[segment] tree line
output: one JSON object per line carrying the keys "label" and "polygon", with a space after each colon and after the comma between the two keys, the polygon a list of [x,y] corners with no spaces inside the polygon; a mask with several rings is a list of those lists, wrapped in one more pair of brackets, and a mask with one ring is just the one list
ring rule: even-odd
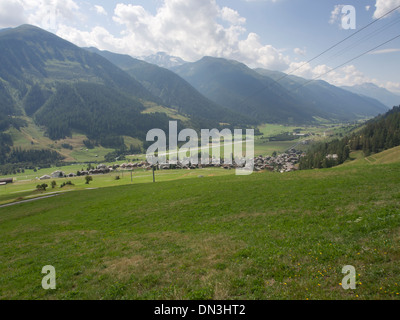
{"label": "tree line", "polygon": [[70,85],[68,84],[59,84],[57,91],[35,114],[35,119],[39,125],[44,125],[47,129],[47,135],[55,141],[72,135],[72,130],[77,130],[86,134],[93,145],[99,144],[105,147],[114,148],[120,148],[123,144],[122,136],[129,136],[145,140],[146,135],[149,128],[154,128],[167,129],[169,119],[164,113],[147,114],[143,114],[144,106],[137,100],[132,98],[113,88],[109,88],[103,85],[84,83]]}
{"label": "tree line", "polygon": [[306,156],[301,158],[299,165],[300,170],[319,168],[329,168],[343,163],[349,158],[350,154],[350,149],[348,145],[348,138],[340,139],[342,140],[337,139],[330,142],[322,143],[318,143],[311,147]]}
{"label": "tree line", "polygon": [[365,128],[359,133],[354,133],[351,137],[349,141],[350,148],[353,150],[362,150],[366,156],[370,155],[372,153],[378,153],[383,151],[400,145],[400,106],[395,107],[386,114],[377,118],[376,120],[370,121],[366,124]]}
{"label": "tree line", "polygon": [[299,166],[300,170],[318,168],[329,168],[344,163],[350,156],[350,151],[362,150],[366,157],[373,153],[378,153],[383,151],[400,145],[400,106],[394,108],[385,114],[377,117],[367,122],[362,129],[357,130],[351,134],[339,140],[337,139],[330,142],[318,143],[311,147],[306,156],[301,159]]}
{"label": "tree line", "polygon": [[[7,149],[2,149],[2,136],[8,136],[4,134],[0,134],[0,152],[5,151],[9,151],[2,154],[0,160],[0,175],[17,174],[15,173],[19,172],[24,169],[32,169],[36,167],[43,167],[41,168],[49,167],[53,164],[57,163],[65,158],[56,151],[48,150],[23,150],[20,148],[15,148],[11,149],[9,144]],[[9,143],[8,138],[4,138],[8,141]]]}

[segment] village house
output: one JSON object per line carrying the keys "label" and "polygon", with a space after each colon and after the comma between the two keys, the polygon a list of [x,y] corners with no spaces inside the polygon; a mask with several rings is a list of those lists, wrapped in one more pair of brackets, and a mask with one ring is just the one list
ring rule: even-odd
{"label": "village house", "polygon": [[56,171],[52,173],[51,174],[51,178],[61,178],[65,176],[64,172],[60,171]]}
{"label": "village house", "polygon": [[13,183],[13,178],[6,178],[4,179],[0,179],[0,185],[4,185],[8,184]]}
{"label": "village house", "polygon": [[339,158],[337,154],[330,154],[325,157],[329,160],[337,160]]}

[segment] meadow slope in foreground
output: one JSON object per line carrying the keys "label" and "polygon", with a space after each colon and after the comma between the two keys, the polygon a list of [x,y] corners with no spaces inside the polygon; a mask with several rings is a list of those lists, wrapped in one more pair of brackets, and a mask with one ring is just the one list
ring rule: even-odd
{"label": "meadow slope in foreground", "polygon": [[[361,159],[333,169],[305,171],[282,174],[261,172],[245,177],[231,175],[188,179],[164,182],[68,192],[59,196],[0,209],[0,299],[398,299],[400,291],[400,176],[399,147],[368,161]],[[44,275],[40,273],[45,264],[54,266],[57,273],[57,289],[45,291],[40,285]],[[355,290],[344,290],[341,285],[343,277],[342,268],[347,265],[355,266],[357,274]]]}

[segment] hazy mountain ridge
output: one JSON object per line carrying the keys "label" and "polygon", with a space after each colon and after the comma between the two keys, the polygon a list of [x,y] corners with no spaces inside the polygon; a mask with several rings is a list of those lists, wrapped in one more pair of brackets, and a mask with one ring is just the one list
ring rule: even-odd
{"label": "hazy mountain ridge", "polygon": [[378,101],[357,95],[331,85],[323,81],[316,81],[306,86],[298,88],[308,80],[297,77],[288,77],[278,82],[274,80],[283,77],[283,73],[260,69],[254,70],[239,62],[220,58],[206,57],[199,61],[176,67],[172,69],[191,84],[204,95],[210,99],[241,114],[245,114],[264,122],[297,123],[313,122],[317,116],[332,121],[349,121],[364,117],[372,117],[388,109]]}
{"label": "hazy mountain ridge", "polygon": [[364,84],[352,86],[343,86],[342,88],[349,91],[362,95],[373,98],[378,100],[384,104],[389,108],[400,104],[400,96],[384,88],[378,87],[377,85],[370,83],[364,83]]}
{"label": "hazy mountain ridge", "polygon": [[379,101],[375,99],[354,93],[339,87],[337,87],[325,81],[320,80],[309,82],[309,80],[293,75],[289,75],[279,72],[262,69],[256,69],[257,72],[263,75],[268,76],[282,84],[285,88],[294,93],[308,105],[317,109],[317,112],[323,113],[328,115],[334,113],[342,118],[351,117],[364,116],[371,117],[385,112],[389,109]]}
{"label": "hazy mountain ridge", "polygon": [[172,69],[194,86],[198,90],[204,95],[210,99],[234,111],[251,117],[259,121],[270,122],[302,122],[304,123],[313,121],[313,114],[301,111],[300,113],[293,97],[271,79],[263,77],[239,62],[220,58],[206,57],[194,63],[189,63]]}
{"label": "hazy mountain ridge", "polygon": [[[367,103],[356,110],[355,111],[359,114],[366,111],[373,114],[377,112],[385,112],[390,108],[383,108],[384,103],[376,97],[372,96],[367,96],[354,91],[348,90],[347,87],[337,87],[332,85],[325,81],[320,80],[309,82],[309,80],[293,75],[287,75],[281,72],[273,71],[259,68],[254,70],[263,75],[268,76],[276,80],[277,80],[290,90],[298,90],[299,95],[300,94],[310,102],[308,103],[314,103],[312,100],[319,96],[320,101],[325,100],[326,106],[324,107],[329,109],[333,108],[337,108],[341,106],[345,110],[349,108],[348,104],[351,103],[350,109],[360,105],[360,99]],[[323,90],[329,90],[332,97],[340,97],[345,100],[340,103],[336,100],[326,100],[326,96],[322,96],[327,93]],[[352,95],[347,94],[350,91]],[[320,106],[324,106],[322,102]],[[368,109],[368,104],[370,105]]]}

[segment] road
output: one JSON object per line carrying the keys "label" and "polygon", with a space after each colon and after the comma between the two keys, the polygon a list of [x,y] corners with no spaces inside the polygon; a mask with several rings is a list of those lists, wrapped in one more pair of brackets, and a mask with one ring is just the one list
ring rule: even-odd
{"label": "road", "polygon": [[35,201],[39,200],[53,197],[61,195],[59,194],[52,194],[54,195],[49,195],[41,197],[31,199],[27,200],[23,200],[18,202],[9,203],[9,204],[0,205],[0,208],[8,207],[11,206],[23,203]]}

